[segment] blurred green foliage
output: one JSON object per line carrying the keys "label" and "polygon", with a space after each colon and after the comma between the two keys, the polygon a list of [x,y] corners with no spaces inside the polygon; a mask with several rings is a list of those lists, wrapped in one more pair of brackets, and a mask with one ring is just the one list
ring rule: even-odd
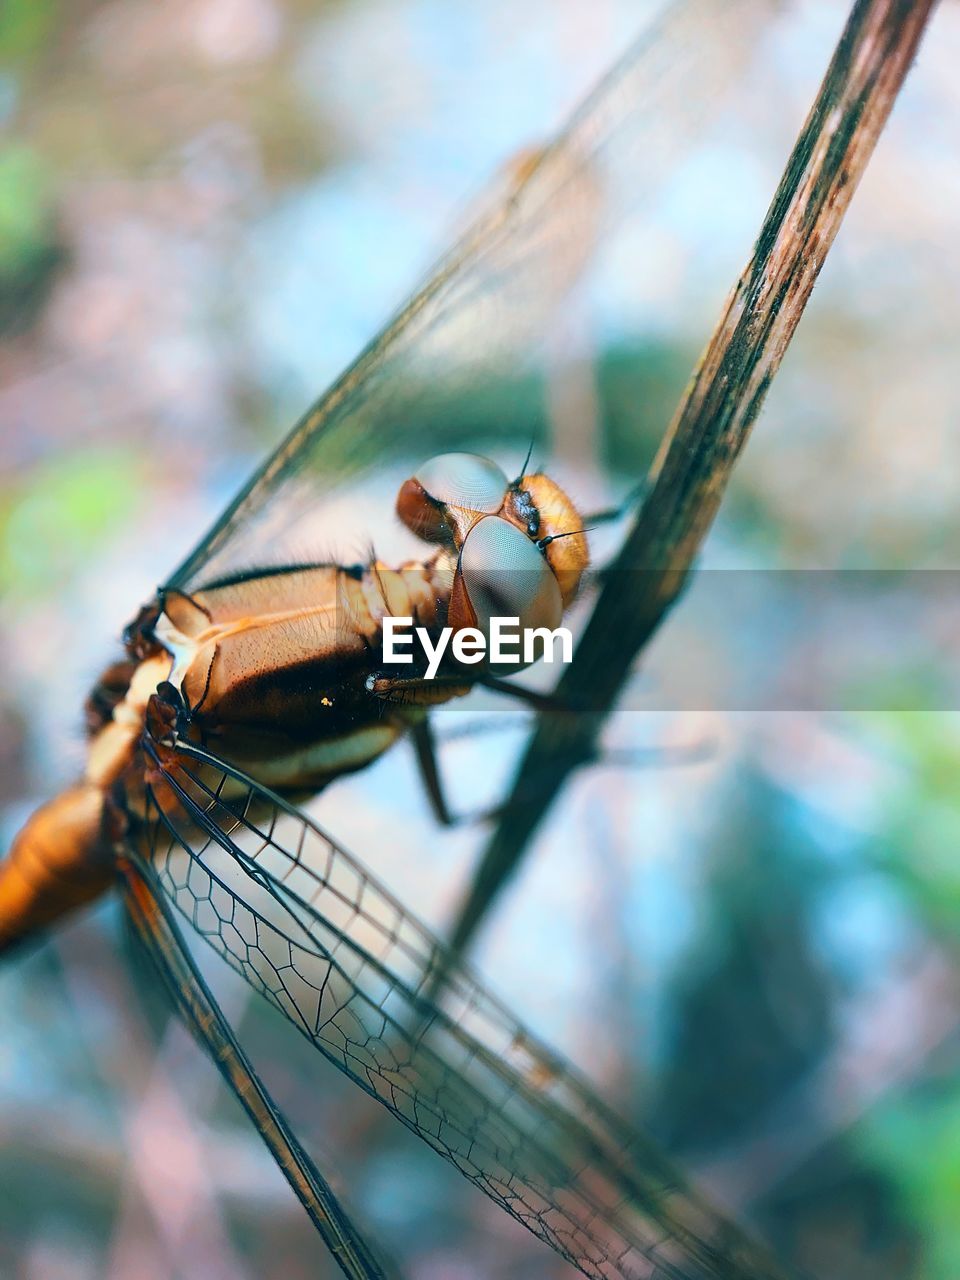
{"label": "blurred green foliage", "polygon": [[901,765],[903,782],[887,796],[886,820],[876,846],[876,857],[908,895],[926,931],[932,931],[942,944],[960,955],[960,858],[956,855],[960,842],[960,792],[956,783],[960,773],[960,748],[957,741],[957,715],[949,712],[926,712],[913,710],[869,717],[874,732],[882,735]]}
{"label": "blurred green foliage", "polygon": [[834,992],[814,946],[812,917],[825,883],[792,816],[790,799],[756,773],[747,772],[739,780],[724,827],[716,833],[697,939],[677,974],[672,993],[672,1034],[655,1124],[673,1148],[685,1151],[737,1141],[815,1066],[831,1042]]}
{"label": "blurred green foliage", "polygon": [[[870,717],[870,730],[883,738],[901,765],[901,782],[887,796],[886,815],[873,853],[912,905],[921,929],[956,959],[960,954],[960,791],[957,786],[960,764],[955,714],[906,711]],[[897,1191],[903,1214],[924,1242],[917,1280],[955,1280],[960,1274],[960,1086],[954,1053],[941,1078],[937,1078],[937,1054],[918,1084],[878,1106],[858,1128],[856,1138],[865,1159],[884,1172]]]}
{"label": "blurred green foliage", "polygon": [[15,60],[28,58],[42,48],[53,28],[58,6],[54,0],[4,0],[0,7],[0,59]]}
{"label": "blurred green foliage", "polygon": [[0,272],[6,275],[17,269],[22,260],[35,253],[44,240],[44,231],[50,219],[51,205],[47,175],[40,157],[28,147],[14,145],[0,151]]}
{"label": "blurred green foliage", "polygon": [[104,540],[126,526],[130,528],[144,484],[144,462],[132,451],[109,449],[75,451],[54,457],[28,473],[25,480],[0,490],[0,592],[38,598],[68,582]]}
{"label": "blurred green foliage", "polygon": [[916,1280],[955,1280],[960,1274],[960,1092],[954,1085],[937,1096],[910,1096],[899,1102],[881,1106],[862,1127],[858,1142],[864,1155],[884,1171],[899,1192],[904,1218],[913,1224],[924,1243]]}
{"label": "blurred green foliage", "polygon": [[28,328],[40,311],[54,277],[66,256],[58,241],[52,184],[46,166],[37,152],[26,146],[13,144],[0,149],[0,335],[22,331]]}

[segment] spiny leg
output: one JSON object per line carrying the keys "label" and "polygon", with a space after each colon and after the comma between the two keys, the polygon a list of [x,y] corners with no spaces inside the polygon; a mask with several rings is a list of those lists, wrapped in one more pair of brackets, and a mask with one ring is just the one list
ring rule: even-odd
{"label": "spiny leg", "polygon": [[369,676],[366,681],[366,689],[384,704],[427,707],[439,704],[467,694],[475,683],[473,679],[448,675],[438,675],[432,679],[421,676],[397,676],[380,673]]}
{"label": "spiny leg", "polygon": [[[439,825],[446,827],[489,820],[503,815],[505,806],[496,806],[477,812],[456,815],[447,799],[438,754],[438,741],[431,721],[426,715],[411,728],[411,738],[419,771],[433,814]],[[682,746],[617,749],[598,749],[581,763],[585,768],[594,765],[632,768],[673,767],[703,762],[713,754],[712,744],[700,742]],[[401,699],[408,704],[416,699],[417,691],[434,683],[420,678],[403,678],[399,680],[384,677],[377,680],[378,694],[388,700]],[[557,711],[562,705],[548,694],[542,694],[489,677],[478,683],[494,691],[527,702],[530,697],[536,699],[535,705]],[[549,779],[543,779],[538,787],[530,780],[524,791],[524,802],[551,785]],[[450,740],[461,735],[455,732],[444,740]],[[497,726],[485,726],[486,731]]]}
{"label": "spiny leg", "polygon": [[430,720],[426,717],[412,728],[411,735],[421,779],[436,820],[443,827],[454,827],[459,825],[480,823],[500,816],[503,811],[502,806],[495,806],[485,810],[461,814],[454,813],[448,804],[443,783],[437,748],[437,740]]}
{"label": "spiny leg", "polygon": [[629,748],[606,748],[597,751],[592,763],[598,766],[605,766],[629,768],[673,768],[704,763],[716,757],[717,747],[715,740],[703,739],[686,744]]}
{"label": "spiny leg", "polygon": [[[709,737],[687,743],[667,746],[605,747],[597,751],[587,764],[593,766],[634,768],[647,767],[673,767],[701,763],[713,759],[717,752],[717,742]],[[471,720],[445,729],[442,733],[435,731],[437,726],[431,723],[434,748],[438,752],[451,743],[501,734],[529,731],[535,722],[529,717],[516,717],[488,714],[484,718]]]}
{"label": "spiny leg", "polygon": [[476,683],[506,697],[510,697],[541,712],[560,714],[570,714],[573,709],[554,694],[545,693],[522,686],[513,684],[507,680],[487,675],[480,678]]}
{"label": "spiny leg", "polygon": [[386,703],[409,706],[431,706],[449,701],[455,697],[466,695],[474,687],[479,686],[512,698],[537,710],[558,713],[568,712],[570,708],[553,695],[530,689],[490,675],[465,677],[456,675],[438,675],[432,679],[421,676],[397,676],[380,674],[370,676],[366,683],[367,690]]}
{"label": "spiny leg", "polygon": [[119,866],[124,901],[135,930],[159,972],[181,1017],[209,1056],[259,1132],[280,1169],[299,1198],[342,1272],[351,1280],[388,1280],[399,1275],[394,1267],[387,1267],[356,1227],[274,1103],[240,1045],[195,964],[149,870],[124,857]]}
{"label": "spiny leg", "polygon": [[528,731],[534,722],[530,715],[511,715],[489,712],[479,712],[472,718],[447,726],[442,726],[439,722],[434,725],[436,745],[441,748],[453,742],[483,738],[493,735]]}
{"label": "spiny leg", "polygon": [[632,488],[617,505],[594,512],[587,513],[582,516],[583,525],[587,528],[592,528],[600,524],[613,523],[625,517],[636,506],[649,490],[649,482],[645,478]]}
{"label": "spiny leg", "polygon": [[[413,724],[410,732],[421,779],[436,820],[443,827],[452,827],[467,822],[479,822],[499,816],[502,810],[496,807],[482,812],[458,815],[453,812],[447,800],[438,758],[437,743],[429,718],[425,716]],[[432,680],[421,677],[376,676],[367,681],[369,690],[386,703],[397,705],[432,705],[449,699],[451,691],[466,692],[469,687],[460,678],[439,676]],[[543,710],[557,710],[560,704],[550,697],[491,677],[485,677],[476,682],[492,690]]]}
{"label": "spiny leg", "polygon": [[411,736],[420,776],[436,820],[442,826],[452,827],[462,820],[453,815],[446,799],[436,747],[436,741],[429,718],[425,716],[412,727]]}

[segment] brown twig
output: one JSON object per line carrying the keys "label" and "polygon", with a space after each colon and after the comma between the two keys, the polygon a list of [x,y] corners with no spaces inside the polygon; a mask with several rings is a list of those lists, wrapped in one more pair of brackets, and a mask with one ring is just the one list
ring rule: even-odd
{"label": "brown twig", "polygon": [[736,284],[653,463],[648,494],[603,587],[572,662],[559,683],[556,699],[576,714],[540,714],[499,823],[485,851],[450,940],[454,950],[463,949],[519,860],[567,775],[593,757],[599,731],[616,702],[637,657],[676,599],[717,511],[731,473],[802,314],[818,274],[913,59],[936,0],[857,0],[762,226],[752,256]]}

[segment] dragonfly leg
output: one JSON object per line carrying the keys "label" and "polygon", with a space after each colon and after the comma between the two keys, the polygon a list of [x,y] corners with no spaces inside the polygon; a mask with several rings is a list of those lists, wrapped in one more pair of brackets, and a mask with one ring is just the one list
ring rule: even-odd
{"label": "dragonfly leg", "polygon": [[522,686],[513,684],[507,680],[488,675],[480,678],[477,683],[483,687],[507,697],[511,697],[541,712],[569,713],[573,710],[569,705],[552,693],[545,693]]}
{"label": "dragonfly leg", "polygon": [[352,1280],[385,1280],[397,1274],[393,1268],[387,1268],[360,1232],[279,1111],[244,1052],[194,962],[149,870],[124,857],[119,864],[121,886],[128,914],[142,943],[159,971],[181,1017],[207,1053],[265,1141],[281,1171],[301,1201],[341,1271]]}
{"label": "dragonfly leg", "polygon": [[[457,814],[452,811],[446,797],[438,755],[438,740],[431,722],[426,717],[412,728],[411,737],[421,778],[436,820],[441,826],[452,827],[466,823],[477,823],[501,817],[508,806],[498,805],[487,810],[466,814]],[[604,767],[639,769],[680,767],[702,763],[715,757],[717,745],[709,739],[681,745],[626,748],[604,748],[598,746],[590,756],[582,762],[581,768]],[[550,787],[547,781],[539,790],[531,785],[524,799],[531,799],[534,792]]]}
{"label": "dragonfly leg", "polygon": [[459,676],[439,675],[429,680],[422,676],[403,677],[381,674],[369,676],[366,683],[367,690],[385,703],[397,705],[426,707],[446,702],[456,697],[463,696],[469,692],[474,682]]}
{"label": "dragonfly leg", "polygon": [[443,703],[468,693],[477,685],[515,699],[540,711],[563,712],[571,709],[554,695],[538,692],[490,675],[468,678],[457,675],[438,675],[432,680],[422,676],[398,677],[390,675],[373,675],[367,679],[367,690],[385,702],[401,705],[431,706]]}
{"label": "dragonfly leg", "polygon": [[450,743],[466,739],[470,740],[496,734],[501,734],[529,730],[534,722],[531,716],[522,714],[510,715],[499,713],[484,713],[464,723],[457,723],[435,734],[436,743],[441,748]]}
{"label": "dragonfly leg", "polygon": [[415,724],[411,732],[411,737],[422,782],[436,819],[438,823],[444,826],[455,826],[459,820],[453,815],[446,798],[437,753],[434,733],[428,718],[424,718]]}
{"label": "dragonfly leg", "polygon": [[650,487],[646,478],[631,488],[618,505],[593,512],[587,513],[582,516],[582,521],[585,528],[591,528],[603,523],[613,523],[623,518],[644,498]]}
{"label": "dragonfly leg", "polygon": [[449,806],[444,789],[437,750],[437,740],[433,731],[433,726],[425,716],[412,727],[411,736],[422,781],[436,820],[441,826],[450,827],[487,821],[500,816],[503,811],[502,806],[468,814],[455,814]]}
{"label": "dragonfly leg", "polygon": [[637,768],[661,767],[670,768],[701,763],[714,759],[717,753],[717,743],[710,739],[704,739],[682,745],[598,749],[590,764],[598,766]]}

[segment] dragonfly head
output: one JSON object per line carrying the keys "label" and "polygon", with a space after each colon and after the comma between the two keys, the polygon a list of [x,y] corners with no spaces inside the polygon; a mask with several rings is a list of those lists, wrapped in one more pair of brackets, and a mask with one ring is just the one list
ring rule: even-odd
{"label": "dragonfly head", "polygon": [[470,453],[449,453],[430,458],[400,488],[396,508],[401,521],[423,540],[452,548],[459,555],[447,618],[453,629],[470,626],[486,631],[491,616],[519,617],[521,629],[558,626],[565,608],[573,601],[589,559],[587,542],[575,505],[561,488],[543,473],[525,474],[511,482],[501,468],[488,459]]}
{"label": "dragonfly head", "polygon": [[521,476],[511,485],[504,515],[527,533],[544,556],[557,581],[564,607],[568,607],[576,596],[582,576],[589,564],[589,549],[579,512],[564,490],[544,473]]}

